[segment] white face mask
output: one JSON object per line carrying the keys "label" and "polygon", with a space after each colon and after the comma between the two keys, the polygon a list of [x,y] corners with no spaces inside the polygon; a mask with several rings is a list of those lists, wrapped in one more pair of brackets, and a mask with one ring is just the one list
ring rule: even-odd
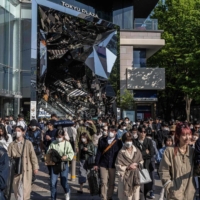
{"label": "white face mask", "polygon": [[128,122],[130,121],[125,121],[126,124],[130,123]]}
{"label": "white face mask", "polygon": [[70,138],[67,136],[65,136],[65,140],[68,140]]}
{"label": "white face mask", "polygon": [[104,136],[108,134],[107,133],[105,130],[103,133]]}
{"label": "white face mask", "polygon": [[137,134],[133,134],[133,136],[136,140],[138,137],[138,135]]}
{"label": "white face mask", "polygon": [[63,138],[56,138],[57,142],[62,142],[63,140]]}
{"label": "white face mask", "polygon": [[22,132],[16,132],[16,137],[18,138],[22,136]]}
{"label": "white face mask", "polygon": [[123,130],[126,130],[126,127],[123,127]]}
{"label": "white face mask", "polygon": [[116,135],[112,132],[109,132],[109,137],[112,138]]}
{"label": "white face mask", "polygon": [[31,129],[36,129],[36,126],[31,126]]}
{"label": "white face mask", "polygon": [[81,140],[82,142],[86,142],[86,138],[82,138]]}
{"label": "white face mask", "polygon": [[193,136],[193,140],[197,141],[196,140],[199,138],[197,136]]}
{"label": "white face mask", "polygon": [[131,141],[129,142],[125,142],[124,146],[125,144],[125,147],[130,148],[132,146],[132,142]]}

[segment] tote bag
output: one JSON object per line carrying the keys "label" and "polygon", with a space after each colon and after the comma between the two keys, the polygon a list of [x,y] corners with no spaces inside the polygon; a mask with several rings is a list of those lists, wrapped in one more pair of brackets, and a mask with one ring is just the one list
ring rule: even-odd
{"label": "tote bag", "polygon": [[151,178],[150,177],[149,173],[147,169],[140,169],[139,172],[140,180],[140,184],[144,184],[152,182]]}

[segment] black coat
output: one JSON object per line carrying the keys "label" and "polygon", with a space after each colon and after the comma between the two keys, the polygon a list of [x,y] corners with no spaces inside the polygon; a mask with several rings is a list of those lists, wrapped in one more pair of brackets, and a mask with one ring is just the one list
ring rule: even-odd
{"label": "black coat", "polygon": [[[151,162],[154,156],[155,151],[153,145],[152,140],[147,138],[145,138],[143,144],[140,143],[138,139],[133,139],[133,143],[135,146],[136,147],[141,151],[144,162],[144,168],[145,168],[149,171],[155,170],[154,169],[151,163]],[[147,155],[146,150],[149,150],[149,152]]]}
{"label": "black coat", "polygon": [[199,137],[195,144],[195,163],[196,165],[200,165],[200,137]]}
{"label": "black coat", "polygon": [[165,137],[167,137],[168,136],[170,132],[167,130],[161,130],[163,131],[159,131],[158,134],[157,141],[157,145],[158,149],[162,148],[163,146],[162,145],[164,141]]}
{"label": "black coat", "polygon": [[56,164],[54,165],[52,165],[53,170],[54,174],[59,174],[61,171],[61,165],[62,159],[60,158],[62,158],[58,152],[54,149],[50,149],[48,152],[48,154],[52,155],[51,156],[51,160]]}
{"label": "black coat", "polygon": [[118,153],[122,147],[123,146],[122,141],[116,138],[114,139],[118,141],[112,146],[104,155],[103,152],[109,145],[107,139],[109,138],[107,137],[100,139],[98,145],[97,152],[95,160],[95,165],[98,166],[108,168],[115,168],[115,163]]}

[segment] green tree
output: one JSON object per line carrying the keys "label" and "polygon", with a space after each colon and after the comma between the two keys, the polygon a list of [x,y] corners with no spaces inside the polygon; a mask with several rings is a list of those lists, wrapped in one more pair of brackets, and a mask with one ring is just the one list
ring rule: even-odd
{"label": "green tree", "polygon": [[125,90],[123,95],[120,96],[120,101],[119,99],[120,103],[120,107],[125,110],[132,110],[134,107],[134,99],[133,95],[129,90]]}
{"label": "green tree", "polygon": [[[169,107],[173,109],[174,104],[181,101],[180,97],[182,97],[182,101],[185,102],[185,111],[188,122],[190,119],[190,107],[193,100],[199,101],[200,97],[200,77],[199,79],[200,71],[200,19],[200,0],[166,0],[164,4],[160,1],[154,11],[152,17],[158,19],[159,25],[159,29],[164,31],[161,38],[165,39],[166,45],[149,60],[149,64],[153,64],[166,69],[166,90],[160,94],[165,98],[169,98]],[[168,110],[169,113],[172,110]]]}

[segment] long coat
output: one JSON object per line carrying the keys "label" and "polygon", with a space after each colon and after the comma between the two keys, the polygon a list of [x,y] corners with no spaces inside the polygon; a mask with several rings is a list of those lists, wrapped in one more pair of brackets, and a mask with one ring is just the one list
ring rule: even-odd
{"label": "long coat", "polygon": [[[130,197],[125,196],[124,191],[124,184],[123,182],[125,173],[128,166],[120,165],[118,161],[118,157],[117,157],[115,165],[116,169],[116,174],[119,175],[118,190],[118,198],[121,200],[130,200],[134,199],[135,200],[139,200],[140,198],[140,186],[137,187],[135,193]],[[124,145],[121,150],[120,150],[118,155],[123,154],[125,154],[128,158],[132,159],[135,156],[141,159],[139,161],[138,159],[138,164],[143,164],[142,156],[140,151],[133,145],[133,150],[131,154],[130,154],[126,151],[126,147]]]}
{"label": "long coat", "polygon": [[[19,193],[19,185],[23,177],[23,200],[27,200],[30,199],[31,187],[32,180],[32,176],[33,170],[39,169],[38,162],[32,143],[30,141],[26,140],[23,157],[22,175],[15,176],[13,183],[13,188],[15,195],[15,197],[17,197]],[[17,141],[18,140],[15,140],[9,145],[8,150],[8,155],[11,157],[19,157],[21,156],[24,143],[25,140],[22,140],[21,148],[19,145]],[[20,198],[15,198],[18,199]]]}
{"label": "long coat", "polygon": [[195,192],[194,181],[193,173],[194,161],[194,149],[189,146],[188,145],[187,152],[183,155],[178,150],[176,156],[174,153],[174,147],[168,147],[165,151],[163,155],[163,157],[160,163],[159,171],[160,177],[162,182],[165,187],[165,192],[167,199],[168,200],[190,200],[194,199]]}

